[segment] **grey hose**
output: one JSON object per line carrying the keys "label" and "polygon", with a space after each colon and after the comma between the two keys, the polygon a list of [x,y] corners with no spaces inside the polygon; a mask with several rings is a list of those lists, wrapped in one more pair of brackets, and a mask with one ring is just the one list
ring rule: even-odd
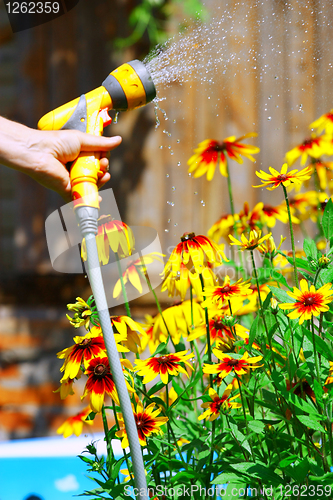
{"label": "grey hose", "polygon": [[94,298],[98,312],[102,331],[112,374],[119,397],[120,405],[128,438],[133,467],[134,479],[136,490],[136,496],[143,500],[147,500],[147,485],[141,447],[139,441],[137,428],[133,413],[130,399],[118,353],[115,340],[107,303],[99,261],[95,235],[97,232],[97,227],[98,209],[86,207],[76,208],[76,215],[80,226],[82,237],[84,237],[86,242],[87,256],[87,271]]}

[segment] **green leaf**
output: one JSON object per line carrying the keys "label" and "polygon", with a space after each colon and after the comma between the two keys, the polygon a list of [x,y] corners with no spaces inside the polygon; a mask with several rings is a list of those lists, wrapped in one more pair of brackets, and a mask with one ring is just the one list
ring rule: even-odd
{"label": "green leaf", "polygon": [[217,476],[211,483],[212,484],[217,484],[215,485],[224,484],[228,482],[233,483],[237,483],[244,482],[244,479],[234,473],[228,472],[223,472],[223,473]]}
{"label": "green leaf", "polygon": [[265,425],[262,421],[258,420],[253,420],[248,422],[248,427],[254,432],[258,434],[262,433],[264,431]]}
{"label": "green leaf", "polygon": [[281,479],[273,470],[266,466],[258,463],[248,462],[242,462],[238,464],[231,464],[231,467],[241,474],[246,474],[252,478],[259,479],[265,484],[269,483],[271,485],[276,486],[281,484]]}
{"label": "green leaf", "polygon": [[161,343],[157,348],[152,356],[152,357],[156,356],[156,355],[161,353],[164,352],[166,353],[167,351],[167,343]]}
{"label": "green leaf", "polygon": [[309,258],[315,260],[317,260],[318,254],[318,250],[315,241],[311,239],[304,239],[303,246],[304,251],[308,259]]}
{"label": "green leaf", "polygon": [[273,286],[269,286],[269,288],[272,292],[275,297],[281,302],[287,303],[291,303],[292,301],[291,297],[287,294],[287,292],[279,288]]}
{"label": "green leaf", "polygon": [[[314,336],[316,349],[318,353],[319,353],[326,359],[330,361],[333,361],[333,353],[329,345],[322,338],[315,334]],[[308,329],[303,326],[302,328],[303,332],[310,342],[313,344],[313,337],[312,333]]]}
{"label": "green leaf", "polygon": [[333,203],[331,199],[329,199],[327,203],[323,214],[322,221],[322,228],[326,239],[329,240],[333,235]]}
{"label": "green leaf", "polygon": [[259,313],[254,320],[251,326],[249,335],[249,339],[248,346],[250,350],[258,332],[258,323],[260,318]]}
{"label": "green leaf", "polygon": [[88,416],[87,416],[85,420],[87,421],[91,421],[95,419],[96,413],[92,411],[91,411]]}
{"label": "green leaf", "polygon": [[325,283],[329,283],[333,281],[333,266],[331,266],[326,269],[323,269],[320,273],[320,279]]}
{"label": "green leaf", "polygon": [[325,432],[325,429],[323,428],[315,417],[311,415],[307,416],[308,415],[298,415],[297,417],[303,424],[312,429],[316,431],[323,432]]}
{"label": "green leaf", "polygon": [[292,455],[280,461],[279,465],[281,468],[285,468],[289,466],[291,464],[297,461],[298,459],[298,455]]}

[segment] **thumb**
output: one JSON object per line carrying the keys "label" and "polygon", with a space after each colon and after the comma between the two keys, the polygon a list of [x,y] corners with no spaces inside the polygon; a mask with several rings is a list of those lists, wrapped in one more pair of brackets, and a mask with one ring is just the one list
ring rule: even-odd
{"label": "thumb", "polygon": [[81,144],[81,151],[108,151],[113,149],[117,147],[122,142],[122,138],[119,136],[109,137],[101,136],[97,136],[90,134],[79,132],[78,136]]}

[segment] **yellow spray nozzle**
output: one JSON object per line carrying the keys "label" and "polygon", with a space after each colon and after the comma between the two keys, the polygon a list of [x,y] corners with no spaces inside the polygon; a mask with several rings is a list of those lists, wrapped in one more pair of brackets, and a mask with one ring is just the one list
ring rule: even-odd
{"label": "yellow spray nozzle", "polygon": [[[110,123],[111,119],[107,115],[106,110],[113,109],[117,111],[133,110],[150,102],[156,97],[156,90],[151,76],[145,65],[138,60],[133,60],[120,66],[109,74],[101,86],[67,103],[48,113],[39,120],[38,128],[42,130],[48,130],[73,129],[96,135],[102,135],[104,126]],[[98,208],[97,181],[100,173],[99,166],[99,153],[89,153],[89,155],[81,153],[77,160],[73,163],[70,173],[72,188],[72,195],[76,206],[93,206]]]}

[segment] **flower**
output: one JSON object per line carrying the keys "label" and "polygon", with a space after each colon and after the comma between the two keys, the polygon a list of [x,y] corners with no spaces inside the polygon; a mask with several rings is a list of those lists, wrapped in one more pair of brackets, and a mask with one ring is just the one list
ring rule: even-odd
{"label": "flower", "polygon": [[[191,272],[182,262],[176,276],[172,271],[170,266],[167,273],[162,284],[161,292],[168,290],[168,296],[180,295],[181,300],[183,301],[189,288],[192,287],[194,292],[201,301],[202,299],[202,285],[199,273]],[[205,287],[206,286],[213,286],[218,283],[218,279],[211,268],[205,267],[202,271],[201,276]]]}
{"label": "flower", "polygon": [[76,328],[83,326],[88,330],[89,328],[90,322],[95,325],[97,324],[98,318],[96,307],[92,305],[94,301],[93,296],[91,296],[86,303],[81,297],[77,297],[76,300],[77,302],[73,304],[67,304],[68,311],[74,311],[74,317],[67,315],[66,316],[70,322],[70,324]]}
{"label": "flower", "polygon": [[[139,352],[138,351],[138,347],[141,348],[141,339],[138,333],[145,337],[146,334],[141,325],[128,316],[111,316],[111,322],[113,327],[120,335],[115,338],[121,341],[125,348],[123,348],[123,353],[129,350],[135,353]],[[121,351],[121,349],[117,350]]]}
{"label": "flower", "polygon": [[110,371],[109,361],[107,357],[97,357],[91,359],[85,372],[88,377],[85,387],[84,393],[81,399],[84,399],[89,393],[90,397],[90,405],[92,410],[96,413],[100,413],[104,402],[105,394],[109,395],[117,405],[119,405],[119,401],[113,377]]}
{"label": "flower", "polygon": [[177,376],[180,372],[188,375],[185,369],[180,363],[187,365],[190,369],[194,368],[190,365],[187,360],[194,357],[193,353],[187,354],[188,350],[149,358],[146,360],[135,359],[136,366],[135,369],[140,376],[144,376],[143,384],[146,384],[154,379],[160,374],[161,379],[164,384],[168,384],[169,376]]}
{"label": "flower", "polygon": [[[219,310],[218,313],[213,315],[209,320],[209,325],[210,339],[211,345],[220,340],[229,344],[229,341],[233,342],[236,340],[235,335],[239,337],[244,340],[248,338],[248,329],[241,325],[235,322],[234,318],[230,315],[226,314],[222,314]],[[187,341],[191,341],[199,337],[206,335],[206,324],[205,322],[200,325],[191,333],[187,339]]]}
{"label": "flower", "polygon": [[[142,447],[147,445],[146,438],[152,434],[157,433],[161,433],[160,427],[168,421],[168,417],[157,417],[161,413],[161,409],[154,410],[155,403],[151,404],[144,409],[140,400],[137,404],[136,408],[132,405],[135,420],[138,432],[139,441]],[[122,414],[117,414],[120,429],[116,432],[116,436],[122,439],[121,445],[124,449],[129,446],[127,434]]]}
{"label": "flower", "polygon": [[261,151],[258,147],[240,143],[243,139],[258,136],[254,133],[249,133],[237,139],[235,136],[230,136],[223,141],[219,141],[208,139],[199,143],[197,148],[194,151],[194,155],[188,160],[189,170],[190,173],[195,172],[193,177],[199,177],[207,173],[207,180],[212,180],[217,164],[219,164],[220,171],[223,176],[227,177],[227,156],[239,163],[243,163],[242,156],[254,161],[256,160],[251,156]]}
{"label": "flower", "polygon": [[[164,310],[162,315],[159,313],[155,316],[152,334],[152,342],[166,342],[170,332],[173,343],[177,345],[179,343],[181,336],[186,337],[188,334],[188,330],[191,330],[200,324],[204,320],[205,314],[201,306],[194,300],[192,302],[192,306],[190,300],[188,300],[170,307]],[[192,316],[193,318],[193,325],[192,322]]]}
{"label": "flower", "polygon": [[261,224],[261,220],[263,213],[263,207],[264,203],[260,202],[256,204],[252,211],[250,211],[248,202],[245,202],[243,210],[240,211],[238,215],[238,219],[235,224],[235,228],[237,233],[241,234],[245,231],[252,230],[259,230],[259,225]]}
{"label": "flower", "polygon": [[266,254],[270,254],[274,257],[276,250],[279,250],[282,244],[286,239],[286,238],[281,235],[280,242],[277,248],[273,237],[274,236],[270,236],[265,242],[258,246],[258,249],[260,253]]}
{"label": "flower", "polygon": [[312,134],[310,139],[306,139],[303,143],[297,146],[285,154],[288,165],[292,165],[300,156],[301,158],[301,165],[303,166],[306,162],[309,156],[312,158],[317,159],[321,156],[325,154],[330,154],[332,149],[329,142],[328,137],[324,136],[317,136],[314,134]]}
{"label": "flower", "polygon": [[93,425],[93,420],[85,420],[91,412],[91,408],[88,407],[83,410],[75,415],[66,419],[64,423],[57,429],[57,434],[63,434],[64,438],[70,437],[73,433],[79,437],[82,432],[83,427],[83,423],[90,425]]}
{"label": "flower", "polygon": [[[158,252],[153,252],[146,255],[127,264],[126,270],[122,274],[123,282],[124,286],[129,281],[138,291],[141,294],[143,290],[142,288],[141,279],[145,276],[146,272],[146,265],[152,263],[155,259],[163,263],[163,260],[161,259],[164,255]],[[116,298],[120,295],[122,291],[122,287],[120,278],[119,278],[114,288],[113,293],[113,297]]]}
{"label": "flower", "polygon": [[272,233],[269,233],[261,237],[261,230],[255,231],[257,230],[254,230],[250,232],[249,239],[247,239],[243,232],[241,235],[241,241],[237,240],[233,235],[229,235],[229,237],[231,241],[230,245],[236,245],[240,246],[242,251],[247,250],[252,250],[256,248],[269,238],[270,238]]}
{"label": "flower", "polygon": [[81,369],[81,365],[88,361],[93,357],[97,357],[105,354],[105,346],[102,332],[100,327],[93,327],[91,331],[84,336],[77,336],[73,338],[75,344],[57,353],[57,357],[60,359],[65,359],[64,363],[60,370],[64,372],[62,379],[63,382],[67,379],[73,379],[78,376]]}
{"label": "flower", "polygon": [[[284,163],[281,168],[281,172],[279,172],[273,168],[269,166],[270,175],[262,170],[259,172],[256,171],[256,175],[262,180],[262,184],[254,187],[262,187],[266,186],[268,190],[272,190],[276,188],[281,184],[286,187],[293,183],[300,184],[311,177],[311,167],[307,167],[300,171],[296,169],[291,171],[287,173],[288,168],[288,164]],[[271,185],[271,187],[267,187]]]}
{"label": "flower", "polygon": [[317,160],[316,162],[312,164],[313,170],[313,171],[316,170],[318,177],[320,185],[321,190],[326,190],[328,182],[327,181],[327,177],[328,173],[331,181],[332,180],[333,166],[333,162],[331,161],[325,161]]}
{"label": "flower", "polygon": [[65,399],[68,395],[73,395],[75,394],[72,387],[75,379],[66,378],[68,379],[66,379],[62,378],[60,387],[54,391],[52,392],[56,393],[59,392],[61,400]]}
{"label": "flower", "polygon": [[295,299],[295,302],[291,303],[279,304],[279,307],[284,310],[293,309],[293,311],[287,315],[293,319],[300,318],[299,323],[300,325],[306,320],[311,319],[312,316],[318,316],[321,312],[325,312],[329,310],[328,304],[333,300],[333,290],[330,289],[331,283],[326,284],[317,290],[315,288],[312,284],[309,291],[307,280],[303,279],[300,282],[300,289],[294,287],[293,292],[287,291],[288,295]]}
{"label": "flower", "polygon": [[332,108],[329,112],[322,115],[308,126],[311,129],[317,129],[317,133],[319,134],[324,131],[330,136],[332,136],[333,134],[333,110]]}
{"label": "flower", "polygon": [[181,264],[182,263],[190,270],[194,269],[195,272],[200,274],[203,270],[207,263],[216,264],[221,264],[223,259],[228,261],[223,251],[216,243],[205,236],[201,235],[196,236],[195,233],[184,233],[181,239],[181,243],[177,244],[173,250],[164,268],[164,275],[168,277],[171,272],[174,277],[180,272]]}
{"label": "flower", "polygon": [[233,229],[236,220],[238,220],[238,215],[232,216],[230,213],[225,215],[221,216],[219,220],[215,222],[208,232],[208,237],[213,239],[217,244],[221,238],[227,239],[227,237]]}
{"label": "flower", "polygon": [[235,297],[246,296],[252,294],[252,290],[250,289],[251,283],[247,282],[242,282],[242,279],[239,279],[236,283],[231,284],[229,276],[227,275],[224,280],[222,286],[210,287],[205,287],[204,292],[206,299],[202,304],[202,307],[214,307],[222,308],[224,300],[229,300]]}
{"label": "flower", "polygon": [[219,379],[223,379],[233,371],[239,377],[249,373],[250,369],[255,369],[261,367],[259,365],[251,366],[262,360],[262,356],[258,356],[250,358],[248,352],[245,352],[241,358],[237,357],[232,357],[231,355],[225,354],[219,350],[215,348],[212,352],[223,362],[215,364],[204,364],[203,368],[203,372],[209,374],[218,374]]}
{"label": "flower", "polygon": [[[110,246],[114,253],[120,254],[118,256],[125,257],[131,255],[134,248],[135,242],[133,233],[129,226],[122,222],[117,220],[113,220],[111,216],[102,215],[98,220],[98,233],[96,236],[96,243],[98,251],[99,260],[102,265],[108,264],[110,256]],[[87,260],[87,254],[85,238],[83,238],[81,250],[81,256],[84,262]]]}
{"label": "flower", "polygon": [[209,388],[208,394],[213,402],[205,402],[200,406],[207,409],[203,414],[198,417],[198,420],[208,419],[210,421],[216,420],[219,416],[222,409],[234,408],[238,408],[242,406],[241,403],[232,402],[232,400],[239,397],[239,394],[238,394],[232,398],[229,398],[231,392],[233,388],[232,384],[229,384],[226,388],[221,398],[213,388]]}
{"label": "flower", "polygon": [[[263,224],[265,224],[270,228],[274,227],[277,219],[283,223],[288,223],[289,219],[288,218],[288,214],[286,205],[285,201],[279,205],[275,207],[265,204],[264,203],[262,211],[263,213],[262,220]],[[291,215],[292,219],[292,222],[296,224],[300,222],[295,216]]]}

